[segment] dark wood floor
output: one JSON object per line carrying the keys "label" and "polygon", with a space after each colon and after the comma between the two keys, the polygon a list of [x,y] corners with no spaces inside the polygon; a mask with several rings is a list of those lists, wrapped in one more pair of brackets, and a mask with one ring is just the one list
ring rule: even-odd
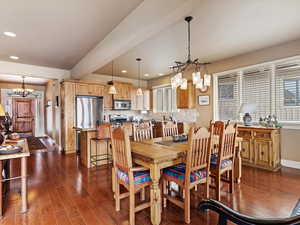
{"label": "dark wood floor", "polygon": [[[20,185],[19,181],[13,181],[11,185],[11,190],[3,218],[0,222],[0,224],[19,225],[97,225],[128,224],[128,204],[127,200],[123,200],[121,206],[121,212],[115,212],[113,197],[111,190],[111,177],[109,169],[86,169],[80,166],[78,158],[74,155],[62,155],[55,151],[34,154],[30,157],[28,166],[29,172],[29,210],[27,214],[19,214],[20,198],[18,193],[20,190]],[[235,193],[232,195],[227,193],[227,186],[223,186],[222,198],[222,202],[241,212],[254,216],[263,217],[284,217],[289,216],[300,195],[300,171],[292,169],[284,168],[279,172],[275,173],[244,167],[243,172],[242,184],[235,186]],[[162,221],[162,225],[183,224],[183,211],[177,207],[169,203],[167,208],[163,210]],[[205,213],[199,212],[195,209],[192,209],[192,224],[216,224],[217,216],[213,213]],[[138,213],[136,217],[136,225],[151,225],[149,209]],[[19,166],[18,161],[12,163],[13,171],[15,174]],[[49,149],[54,147],[48,143]]]}

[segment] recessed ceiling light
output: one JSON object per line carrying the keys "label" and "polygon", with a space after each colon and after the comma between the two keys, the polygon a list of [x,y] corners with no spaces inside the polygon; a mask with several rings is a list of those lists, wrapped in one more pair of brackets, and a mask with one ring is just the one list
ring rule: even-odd
{"label": "recessed ceiling light", "polygon": [[9,58],[14,60],[18,60],[20,58],[17,56],[10,56]]}
{"label": "recessed ceiling light", "polygon": [[16,37],[16,34],[12,32],[7,32],[9,31],[5,32],[4,31],[4,35],[5,35],[9,37]]}
{"label": "recessed ceiling light", "polygon": [[120,72],[124,73],[127,73],[127,70],[123,70]]}
{"label": "recessed ceiling light", "polygon": [[161,76],[165,75],[162,73],[157,74],[160,76]]}
{"label": "recessed ceiling light", "polygon": [[147,77],[150,75],[146,73],[146,74],[143,75]]}

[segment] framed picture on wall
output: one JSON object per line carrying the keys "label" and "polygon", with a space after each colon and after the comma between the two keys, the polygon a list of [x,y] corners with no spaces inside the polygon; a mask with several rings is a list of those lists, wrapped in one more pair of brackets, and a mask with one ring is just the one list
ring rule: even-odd
{"label": "framed picture on wall", "polygon": [[203,96],[198,96],[198,101],[200,106],[210,105],[209,104],[209,96],[207,95],[201,95]]}

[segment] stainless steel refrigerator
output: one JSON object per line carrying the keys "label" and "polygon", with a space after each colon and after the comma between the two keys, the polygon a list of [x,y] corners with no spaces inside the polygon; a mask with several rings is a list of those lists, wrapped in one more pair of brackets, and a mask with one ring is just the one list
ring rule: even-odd
{"label": "stainless steel refrigerator", "polygon": [[81,152],[80,151],[80,133],[82,129],[96,129],[97,125],[103,122],[103,112],[104,108],[103,103],[103,97],[89,96],[76,96],[76,139],[77,153]]}
{"label": "stainless steel refrigerator", "polygon": [[103,97],[89,96],[76,96],[76,128],[79,129],[91,129],[96,128],[97,124],[99,124],[102,122],[103,114]]}

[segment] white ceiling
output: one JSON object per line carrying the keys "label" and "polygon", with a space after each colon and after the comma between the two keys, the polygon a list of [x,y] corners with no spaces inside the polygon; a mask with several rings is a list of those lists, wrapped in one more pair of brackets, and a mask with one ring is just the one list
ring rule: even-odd
{"label": "white ceiling", "polygon": [[[0,74],[0,82],[7,82],[22,83],[22,76],[18,75],[14,75]],[[25,80],[25,85],[28,84],[46,84],[49,79],[44,78],[32,77],[26,76],[24,82]]]}
{"label": "white ceiling", "polygon": [[[70,69],[97,44],[134,9],[143,1],[141,0],[44,0],[28,0],[24,1],[16,0],[1,0],[0,27],[0,60],[6,61],[10,61],[9,56],[14,55],[20,57],[17,62],[42,66],[46,66],[64,69]],[[3,31],[9,31],[17,33],[17,38],[10,38],[3,35]]]}
{"label": "white ceiling", "polygon": [[[195,18],[192,22],[192,58],[199,57],[201,61],[215,61],[264,48],[300,38],[300,0],[290,0],[286,1],[278,0],[253,0],[249,1],[235,0],[228,0],[224,1],[216,0],[201,0],[201,7],[194,9],[190,14]],[[137,72],[136,57],[140,57],[143,59],[142,68],[142,73],[149,73],[150,77],[142,77],[145,79],[152,79],[158,77],[158,73],[162,73],[166,74],[170,72],[168,68],[176,60],[185,61],[187,53],[186,47],[187,41],[187,26],[182,17],[182,20],[156,35],[114,60],[115,66],[115,73],[120,76],[137,77]],[[108,64],[95,72],[101,74],[111,74],[111,65]],[[129,72],[122,75],[121,70],[126,70]]]}

